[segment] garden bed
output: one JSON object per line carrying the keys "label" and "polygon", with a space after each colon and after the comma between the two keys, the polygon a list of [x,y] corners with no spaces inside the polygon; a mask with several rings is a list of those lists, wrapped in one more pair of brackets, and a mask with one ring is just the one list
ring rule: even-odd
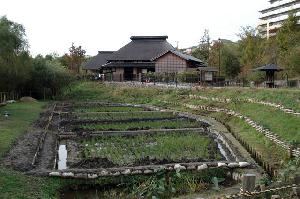
{"label": "garden bed", "polygon": [[126,136],[113,136],[88,139],[84,139],[76,141],[69,141],[69,144],[77,147],[69,147],[69,155],[68,159],[70,164],[70,168],[74,167],[89,168],[124,166],[134,166],[158,164],[163,164],[181,162],[199,162],[225,160],[222,156],[218,149],[217,143],[215,142],[213,137],[206,136],[197,132],[189,132],[184,134],[178,133],[148,135]]}

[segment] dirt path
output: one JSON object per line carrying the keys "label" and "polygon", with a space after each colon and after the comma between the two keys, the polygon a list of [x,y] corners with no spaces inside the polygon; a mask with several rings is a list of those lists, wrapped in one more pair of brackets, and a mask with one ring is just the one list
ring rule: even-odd
{"label": "dirt path", "polygon": [[53,169],[53,164],[55,156],[56,150],[55,152],[56,137],[55,133],[51,131],[48,131],[41,151],[35,169],[38,170],[49,169]]}

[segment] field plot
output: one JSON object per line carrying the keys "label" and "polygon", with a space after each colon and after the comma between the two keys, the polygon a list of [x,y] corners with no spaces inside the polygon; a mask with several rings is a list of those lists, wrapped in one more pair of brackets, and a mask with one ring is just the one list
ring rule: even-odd
{"label": "field plot", "polygon": [[175,119],[171,120],[163,120],[149,121],[129,122],[124,123],[118,122],[117,123],[113,122],[100,124],[89,124],[77,125],[73,126],[73,130],[87,130],[114,131],[114,130],[118,131],[122,130],[126,131],[131,130],[139,130],[160,129],[168,129],[189,128],[195,128],[200,127],[199,123],[185,119]]}
{"label": "field plot", "polygon": [[[79,141],[78,145],[81,150],[77,153],[78,155],[77,160],[82,160],[78,165],[85,166],[93,160],[92,167],[103,166],[135,166],[139,165],[162,164],[178,162],[199,162],[220,160],[224,160],[224,159],[218,150],[216,142],[214,142],[212,138],[196,132],[189,132],[185,134],[178,133],[166,134],[144,135],[126,137],[122,136],[113,136]],[[86,158],[89,161],[84,161]],[[103,162],[99,162],[100,159]]]}
{"label": "field plot", "polygon": [[150,111],[140,111],[142,112],[136,111],[132,111],[128,112],[115,112],[89,113],[79,113],[75,114],[77,119],[88,119],[107,120],[121,120],[132,119],[130,120],[137,119],[144,119],[163,118],[161,119],[170,118],[175,118],[176,116],[174,113],[170,112]]}
{"label": "field plot", "polygon": [[127,112],[142,111],[146,111],[142,108],[140,107],[136,107],[118,106],[109,106],[95,107],[88,106],[84,107],[78,107],[73,110],[78,113],[96,112]]}
{"label": "field plot", "polygon": [[[127,106],[92,103],[91,104],[85,103],[84,105],[76,104],[70,108],[71,112],[63,120],[61,128],[78,136],[74,137],[62,136],[61,147],[65,153],[67,150],[67,156],[63,155],[67,164],[62,167],[58,165],[58,169],[89,169],[108,168],[132,166],[159,165],[174,163],[181,163],[204,162],[226,161],[226,159],[220,151],[216,136],[206,132],[202,122],[187,117],[179,116],[174,112],[163,110],[161,111],[140,106]],[[87,132],[94,135],[93,137],[81,133]],[[68,117],[73,119],[68,122]],[[62,132],[61,135],[67,135]]]}

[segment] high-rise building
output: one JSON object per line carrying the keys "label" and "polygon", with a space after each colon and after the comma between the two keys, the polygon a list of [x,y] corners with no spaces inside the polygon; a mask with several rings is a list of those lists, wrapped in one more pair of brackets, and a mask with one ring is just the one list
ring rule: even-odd
{"label": "high-rise building", "polygon": [[[300,0],[269,0],[270,4],[268,8],[265,9],[260,11],[261,14],[259,27],[259,31],[263,36],[268,38],[272,36],[276,35],[277,30],[281,27],[283,21],[287,19],[290,13],[294,13],[296,16],[300,17]],[[297,22],[300,24],[300,21]]]}

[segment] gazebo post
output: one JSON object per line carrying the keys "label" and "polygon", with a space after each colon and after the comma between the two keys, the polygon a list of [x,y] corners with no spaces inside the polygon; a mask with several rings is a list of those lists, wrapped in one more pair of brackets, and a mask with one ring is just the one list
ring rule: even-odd
{"label": "gazebo post", "polygon": [[266,76],[265,79],[266,83],[269,88],[274,88],[275,86],[275,72],[278,72],[283,70],[283,69],[274,64],[268,64],[266,65],[255,69],[253,70],[260,71],[264,71],[266,72]]}

